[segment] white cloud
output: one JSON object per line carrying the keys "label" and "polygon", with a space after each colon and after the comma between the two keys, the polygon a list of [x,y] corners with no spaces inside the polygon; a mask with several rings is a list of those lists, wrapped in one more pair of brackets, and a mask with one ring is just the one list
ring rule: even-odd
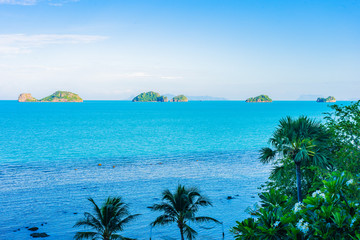
{"label": "white cloud", "polygon": [[27,6],[31,5],[35,5],[41,2],[43,2],[53,6],[61,6],[67,3],[81,1],[79,0],[0,0],[0,4],[19,5]]}
{"label": "white cloud", "polygon": [[0,4],[4,4],[17,5],[33,5],[37,3],[37,0],[0,0]]}
{"label": "white cloud", "polygon": [[154,79],[173,80],[177,79],[181,79],[184,77],[178,76],[170,76],[159,74],[153,74],[142,72],[131,72],[129,73],[116,73],[110,74],[112,73],[101,74],[102,79],[103,78],[110,79],[139,79],[137,78],[144,79],[150,79],[148,80]]}
{"label": "white cloud", "polygon": [[81,0],[47,0],[47,1],[49,5],[59,7],[64,5],[65,4],[73,2],[77,2]]}
{"label": "white cloud", "polygon": [[120,73],[119,77],[129,78],[148,77],[153,77],[151,76],[153,75],[142,72],[133,72],[135,73],[121,74]]}
{"label": "white cloud", "polygon": [[182,79],[182,77],[174,76],[162,76],[159,78],[164,79],[173,80],[178,79]]}
{"label": "white cloud", "polygon": [[36,35],[14,34],[0,34],[0,54],[13,54],[28,53],[32,51],[33,49],[42,47],[47,45],[64,44],[70,44],[89,43],[104,40],[108,38],[104,36],[92,35],[83,35],[61,34],[42,34]]}

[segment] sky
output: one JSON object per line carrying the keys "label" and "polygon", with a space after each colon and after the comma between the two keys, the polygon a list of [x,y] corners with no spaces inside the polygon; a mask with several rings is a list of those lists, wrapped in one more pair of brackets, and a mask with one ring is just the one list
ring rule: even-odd
{"label": "sky", "polygon": [[333,96],[340,100],[354,100],[360,98],[360,0],[292,0],[98,0],[0,0],[0,99],[16,100],[20,93],[31,93],[36,98],[42,98],[58,90],[65,90],[77,93],[86,100],[126,100],[142,92],[153,90],[163,94],[222,97],[232,100],[241,100],[265,93],[275,100],[289,100]]}

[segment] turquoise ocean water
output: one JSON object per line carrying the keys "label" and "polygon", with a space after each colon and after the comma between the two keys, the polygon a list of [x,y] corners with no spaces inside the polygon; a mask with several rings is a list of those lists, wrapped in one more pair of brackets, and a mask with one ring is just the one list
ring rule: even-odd
{"label": "turquoise ocean water", "polygon": [[[226,239],[233,239],[228,230],[234,225],[236,220],[242,220],[248,216],[245,209],[258,201],[258,187],[266,181],[270,167],[259,163],[257,159],[259,149],[267,145],[267,141],[281,117],[305,115],[320,119],[324,112],[330,111],[328,104],[312,102],[298,102],[248,103],[237,101],[212,101],[180,103],[134,103],[126,101],[86,101],[82,103],[19,103],[15,101],[0,101],[0,240],[31,239],[30,232],[25,227],[39,227],[39,232],[46,232],[51,236],[46,239],[71,239],[77,229],[71,227],[81,217],[83,212],[93,210],[87,198],[92,197],[99,203],[108,196],[122,196],[130,205],[131,212],[143,214],[123,231],[124,236],[140,239],[150,239],[150,223],[158,214],[150,211],[146,207],[160,200],[161,192],[166,188],[174,189],[178,183],[190,186],[198,186],[213,202],[213,207],[203,209],[200,214],[212,216],[222,221]],[[222,239],[222,226],[215,226],[191,225],[199,232],[198,239]],[[152,230],[152,239],[179,239],[178,231],[175,225],[167,227],[157,227]],[[227,196],[235,196],[235,199],[227,200]]]}

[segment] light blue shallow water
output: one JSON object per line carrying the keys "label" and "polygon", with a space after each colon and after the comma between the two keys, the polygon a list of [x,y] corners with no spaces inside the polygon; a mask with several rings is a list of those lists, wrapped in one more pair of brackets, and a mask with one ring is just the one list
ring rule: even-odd
{"label": "light blue shallow water", "polygon": [[[91,210],[91,206],[86,199],[91,196],[100,203],[105,197],[118,195],[131,205],[131,212],[143,214],[125,229],[122,235],[139,239],[149,239],[149,224],[159,214],[150,212],[146,207],[160,200],[161,192],[166,188],[174,189],[178,183],[190,186],[198,186],[213,202],[214,207],[202,209],[201,214],[212,216],[224,222],[225,239],[233,239],[228,229],[234,225],[236,220],[241,220],[248,216],[244,211],[248,206],[252,206],[257,200],[258,187],[266,181],[270,167],[259,164],[257,157],[258,150],[265,145],[279,119],[287,115],[293,116],[306,115],[320,119],[323,112],[329,111],[328,104],[312,102],[278,102],[259,104],[234,101],[173,103],[135,103],[124,101],[87,101],[83,103],[20,103],[13,101],[0,101],[0,239],[32,239],[26,227],[36,226],[50,235],[49,239],[72,239],[75,231],[71,226],[81,217],[83,212]],[[178,231],[174,226],[153,228],[153,239],[179,239]],[[192,226],[199,231],[198,239],[222,239],[222,226],[217,226],[209,230],[197,225]],[[237,195],[232,201],[225,198]]]}

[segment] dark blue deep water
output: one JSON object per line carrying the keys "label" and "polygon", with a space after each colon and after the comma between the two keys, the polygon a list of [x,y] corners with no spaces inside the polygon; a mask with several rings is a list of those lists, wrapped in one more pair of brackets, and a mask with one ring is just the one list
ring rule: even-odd
{"label": "dark blue deep water", "polygon": [[[203,209],[200,214],[211,216],[224,222],[225,239],[233,239],[229,231],[236,221],[248,217],[244,210],[258,201],[258,187],[266,181],[271,167],[258,163],[258,149],[267,145],[267,141],[281,117],[305,115],[320,119],[323,112],[331,111],[327,104],[312,102],[295,102],[247,103],[236,101],[172,103],[135,103],[124,101],[87,101],[83,103],[19,103],[15,101],[0,101],[0,240],[31,239],[30,232],[25,227],[40,227],[39,232],[46,232],[51,236],[46,239],[72,239],[76,229],[72,228],[77,219],[81,218],[83,212],[93,210],[87,198],[92,197],[100,203],[108,196],[122,196],[126,202],[130,203],[131,212],[143,214],[123,231],[124,236],[140,239],[149,239],[149,224],[159,214],[148,211],[147,206],[159,201],[162,191],[166,188],[174,189],[178,183],[190,186],[198,186],[213,202],[213,207]],[[198,239],[205,240],[222,240],[222,226],[216,226],[209,230],[200,225],[191,225],[199,232]],[[180,239],[175,225],[167,227],[157,227],[153,229],[153,240],[162,239]],[[235,200],[227,200],[227,196],[236,196]]]}

